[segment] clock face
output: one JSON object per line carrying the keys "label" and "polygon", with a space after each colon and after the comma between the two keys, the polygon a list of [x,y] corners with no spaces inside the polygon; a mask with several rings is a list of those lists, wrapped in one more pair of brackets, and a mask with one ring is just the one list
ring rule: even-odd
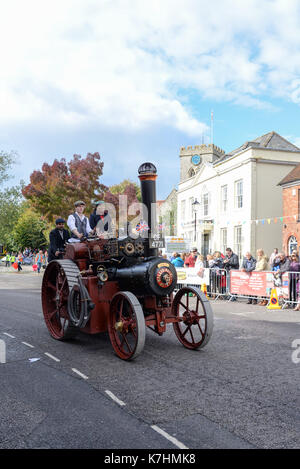
{"label": "clock face", "polygon": [[191,159],[192,164],[197,165],[199,165],[201,163],[201,159],[202,160],[200,155],[193,155]]}

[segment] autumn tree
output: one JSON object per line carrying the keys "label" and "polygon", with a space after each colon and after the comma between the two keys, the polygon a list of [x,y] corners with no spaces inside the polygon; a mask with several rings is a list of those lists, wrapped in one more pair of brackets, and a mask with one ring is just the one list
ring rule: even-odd
{"label": "autumn tree", "polygon": [[[116,225],[122,224],[122,220],[126,220],[131,221],[136,217],[139,212],[133,211],[133,213],[129,214],[129,208],[133,206],[133,204],[137,204],[141,202],[141,193],[138,185],[134,183],[129,180],[125,180],[119,184],[111,186],[105,194],[104,199],[105,202],[111,204],[115,207]],[[120,206],[120,196],[124,197]],[[121,221],[119,218],[120,212],[121,210]]]}
{"label": "autumn tree", "polygon": [[79,155],[75,154],[72,160],[67,163],[64,157],[60,160],[55,159],[52,165],[44,163],[41,170],[37,170],[32,173],[30,177],[30,183],[24,188],[22,192],[24,196],[31,204],[33,208],[44,216],[47,221],[53,223],[58,216],[66,217],[73,211],[75,200],[84,200],[86,203],[86,212],[89,213],[92,209],[92,203],[94,199],[103,200],[105,191],[107,187],[100,183],[99,179],[103,173],[103,163],[98,152],[94,153],[90,153],[84,158]]}

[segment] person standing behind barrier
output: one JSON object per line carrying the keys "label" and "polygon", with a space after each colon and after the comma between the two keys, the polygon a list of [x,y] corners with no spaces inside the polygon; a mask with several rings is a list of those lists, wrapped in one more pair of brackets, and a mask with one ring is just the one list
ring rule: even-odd
{"label": "person standing behind barrier", "polygon": [[205,269],[204,260],[204,256],[200,254],[199,254],[195,263],[195,269],[197,269],[197,274],[199,277],[203,277],[204,273],[204,267]]}
{"label": "person standing behind barrier", "polygon": [[213,255],[213,257],[211,265],[211,290],[213,294],[220,294],[225,293],[225,292],[221,284],[222,280],[221,273],[221,269],[223,269],[223,260],[219,251],[215,251]]}
{"label": "person standing behind barrier", "polygon": [[187,255],[188,254],[184,252],[180,254],[180,256],[184,263],[184,268],[185,266],[185,262]]}
{"label": "person standing behind barrier", "polygon": [[[256,266],[256,259],[254,258],[253,257],[250,252],[246,252],[246,254],[243,260],[242,267],[241,271],[249,273],[255,270]],[[249,299],[247,303],[248,304],[257,304],[257,300],[256,297],[253,297],[249,295]]]}
{"label": "person standing behind barrier", "polygon": [[207,254],[205,263],[205,267],[209,269],[209,284],[207,287],[207,289],[208,297],[212,297],[213,292],[212,285],[212,272],[211,268],[212,268],[214,262],[213,257],[211,254]]}
{"label": "person standing behind barrier", "polygon": [[298,255],[296,253],[292,253],[290,257],[289,276],[289,299],[292,303],[296,303],[297,301],[297,284],[299,281],[300,264]]}
{"label": "person standing behind barrier", "polygon": [[[262,249],[258,249],[257,252],[257,259],[255,271],[267,271],[268,269],[268,259],[263,250]],[[261,297],[259,302],[258,305],[262,306],[266,306],[268,303],[268,299],[265,297]]]}
{"label": "person standing behind barrier", "polygon": [[274,248],[274,249],[270,257],[270,260],[269,260],[271,271],[273,267],[273,265],[275,260],[278,255],[278,248]]}
{"label": "person standing behind barrier", "polygon": [[179,253],[174,253],[173,256],[173,260],[171,262],[174,266],[180,268],[180,267],[184,267],[184,262],[182,258],[181,258]]}
{"label": "person standing behind barrier", "polygon": [[190,253],[190,254],[187,259],[186,258],[185,264],[187,267],[194,268],[197,258],[197,248],[193,248]]}
{"label": "person standing behind barrier", "polygon": [[[231,248],[227,248],[226,251],[226,255],[224,261],[223,259],[224,265],[224,267],[227,272],[227,291],[230,292],[230,271],[233,270],[238,270],[239,268],[239,261],[238,256],[234,253],[233,252]],[[234,294],[229,301],[236,301],[236,297]]]}

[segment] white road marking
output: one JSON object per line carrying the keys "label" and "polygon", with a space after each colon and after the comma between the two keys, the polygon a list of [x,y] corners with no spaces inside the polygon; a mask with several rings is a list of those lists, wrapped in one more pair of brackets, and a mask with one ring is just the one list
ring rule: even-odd
{"label": "white road marking", "polygon": [[257,336],[240,336],[238,337],[234,337],[234,339],[244,340],[248,340],[260,338]]}
{"label": "white road marking", "polygon": [[246,317],[246,314],[244,313],[229,313],[233,315],[244,316]]}
{"label": "white road marking", "polygon": [[104,392],[109,395],[111,398],[113,400],[121,406],[125,406],[126,404],[115,396],[111,391],[107,390]]}
{"label": "white road marking", "polygon": [[4,332],[3,334],[11,338],[15,338],[16,337],[8,333]]}
{"label": "white road marking", "polygon": [[0,363],[5,364],[6,362],[6,344],[4,340],[0,340]]}
{"label": "white road marking", "polygon": [[49,353],[45,352],[45,355],[57,362],[61,362],[59,361],[61,360],[55,357]]}
{"label": "white road marking", "polygon": [[26,342],[23,342],[21,343],[31,348],[34,348],[34,346]]}
{"label": "white road marking", "polygon": [[174,437],[173,437],[166,432],[155,425],[152,425],[151,428],[163,436],[168,440],[181,449],[189,449],[189,448],[179,441]]}
{"label": "white road marking", "polygon": [[74,368],[72,368],[72,371],[77,374],[81,377],[86,380],[88,379],[88,377],[76,369]]}

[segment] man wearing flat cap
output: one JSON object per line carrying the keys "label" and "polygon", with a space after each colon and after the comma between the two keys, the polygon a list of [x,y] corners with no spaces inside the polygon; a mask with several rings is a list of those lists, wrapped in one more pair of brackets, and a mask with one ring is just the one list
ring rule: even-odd
{"label": "man wearing flat cap", "polygon": [[70,235],[68,230],[64,229],[65,220],[62,218],[57,218],[55,222],[57,227],[51,231],[49,237],[50,241],[50,245],[48,253],[48,262],[62,257],[62,251],[64,250],[65,244],[69,239]]}
{"label": "man wearing flat cap", "polygon": [[75,209],[73,214],[69,215],[67,222],[67,224],[73,236],[69,240],[69,242],[80,242],[82,238],[86,238],[88,235],[94,231],[90,226],[89,219],[83,214],[85,207],[85,202],[80,200],[79,200],[74,203]]}

